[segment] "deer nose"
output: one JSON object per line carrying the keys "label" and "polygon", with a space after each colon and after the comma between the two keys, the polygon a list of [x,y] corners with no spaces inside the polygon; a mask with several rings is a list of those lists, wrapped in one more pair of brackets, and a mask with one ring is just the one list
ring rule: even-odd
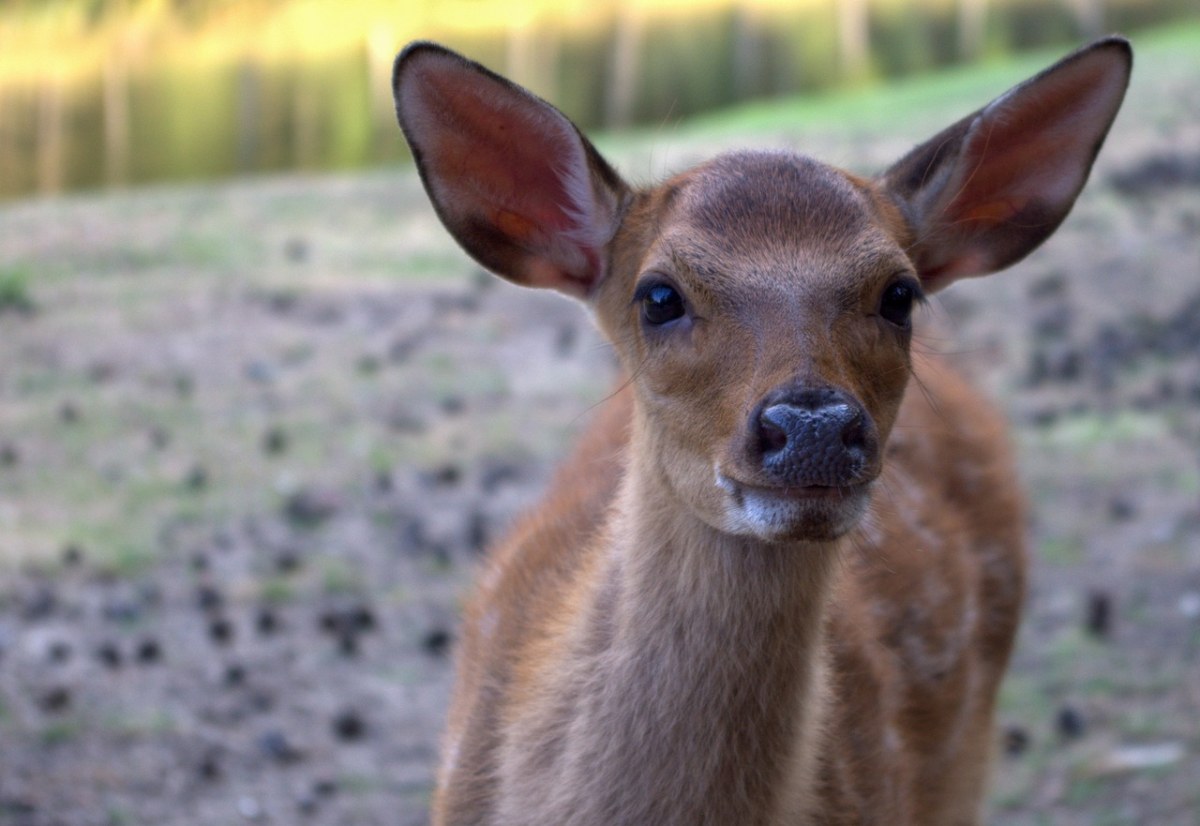
{"label": "deer nose", "polygon": [[756,424],[757,446],[763,470],[773,482],[791,487],[819,486],[838,487],[853,485],[867,480],[877,456],[877,442],[870,417],[859,403],[846,393],[834,388],[791,390],[767,399],[758,411]]}

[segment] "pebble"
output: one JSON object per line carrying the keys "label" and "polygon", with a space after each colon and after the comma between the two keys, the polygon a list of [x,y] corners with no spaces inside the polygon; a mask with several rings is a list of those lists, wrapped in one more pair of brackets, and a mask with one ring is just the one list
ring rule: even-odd
{"label": "pebble", "polygon": [[65,566],[70,567],[75,567],[82,563],[84,555],[82,548],[78,545],[74,544],[67,544],[62,551],[62,561]]}
{"label": "pebble", "polygon": [[246,670],[244,666],[235,663],[228,665],[225,669],[223,678],[224,682],[227,686],[234,687],[244,684],[246,679]]}
{"label": "pebble", "polygon": [[1004,730],[1003,739],[1003,747],[1005,755],[1011,758],[1019,757],[1028,750],[1030,743],[1030,738],[1027,730],[1021,726],[1011,725]]}
{"label": "pebble", "polygon": [[303,758],[303,752],[294,745],[287,737],[285,733],[277,729],[273,729],[264,733],[259,737],[258,748],[266,757],[277,762],[287,764],[298,762]]}
{"label": "pebble", "polygon": [[10,443],[6,443],[0,446],[0,466],[7,467],[11,467],[17,465],[20,460],[20,455],[16,446]]}
{"label": "pebble", "polygon": [[1072,705],[1064,705],[1058,712],[1056,719],[1056,728],[1060,736],[1065,740],[1074,740],[1083,736],[1086,731],[1086,722],[1081,712]]}
{"label": "pebble", "polygon": [[136,649],[135,657],[139,663],[146,665],[157,663],[162,659],[162,648],[160,644],[156,639],[148,637],[140,641]]}
{"label": "pebble", "polygon": [[208,632],[211,639],[214,643],[221,645],[225,645],[231,642],[234,635],[234,628],[231,622],[224,618],[215,618],[209,625]]}
{"label": "pebble", "polygon": [[64,711],[70,706],[72,697],[70,691],[66,687],[56,686],[45,691],[38,700],[38,704],[41,709],[48,713],[59,713]]}
{"label": "pebble", "polygon": [[196,601],[199,608],[206,612],[210,612],[220,608],[224,603],[223,595],[215,586],[205,584],[201,585],[196,588]]}
{"label": "pebble", "polygon": [[96,648],[96,655],[100,662],[108,668],[114,670],[121,667],[123,660],[122,654],[120,649],[114,642],[103,642]]}
{"label": "pebble", "polygon": [[203,757],[198,767],[198,772],[201,777],[208,781],[213,781],[217,779],[221,776],[221,768],[219,760],[215,753],[209,753]]}
{"label": "pebble", "polygon": [[288,520],[295,524],[310,527],[315,526],[327,520],[336,514],[341,506],[340,498],[334,492],[306,489],[299,490],[288,498],[284,506],[284,513]]}
{"label": "pebble", "polygon": [[333,722],[333,730],[338,739],[349,742],[358,740],[365,736],[367,727],[362,717],[352,710],[346,710],[337,715]]}
{"label": "pebble", "polygon": [[429,631],[425,636],[423,640],[422,645],[426,652],[434,656],[442,656],[446,654],[452,640],[451,634],[447,630],[440,628],[436,628]]}
{"label": "pebble", "polygon": [[270,427],[263,436],[262,447],[263,452],[269,455],[279,455],[286,451],[288,446],[288,437],[286,431],[278,427]]}
{"label": "pebble", "polygon": [[280,622],[276,613],[269,608],[261,608],[256,617],[255,623],[258,633],[263,636],[268,636],[273,634],[279,630],[280,626]]}
{"label": "pebble", "polygon": [[1110,594],[1104,591],[1096,590],[1088,593],[1085,626],[1088,633],[1099,639],[1108,639],[1112,633],[1112,598]]}

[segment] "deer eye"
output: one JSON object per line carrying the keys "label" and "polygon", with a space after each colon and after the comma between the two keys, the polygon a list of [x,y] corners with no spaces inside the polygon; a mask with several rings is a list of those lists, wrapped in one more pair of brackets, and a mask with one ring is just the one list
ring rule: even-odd
{"label": "deer eye", "polygon": [[682,317],[685,313],[685,305],[682,297],[674,287],[661,282],[653,282],[645,285],[637,291],[641,305],[643,317],[648,324],[656,326],[665,324]]}
{"label": "deer eye", "polygon": [[898,280],[890,285],[884,292],[880,302],[879,315],[889,322],[901,328],[907,328],[910,323],[914,303],[921,299],[921,295],[918,286],[907,280]]}

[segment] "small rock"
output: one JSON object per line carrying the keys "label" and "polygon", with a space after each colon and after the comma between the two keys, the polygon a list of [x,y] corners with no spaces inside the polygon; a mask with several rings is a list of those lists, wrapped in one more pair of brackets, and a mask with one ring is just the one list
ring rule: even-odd
{"label": "small rock", "polygon": [[427,488],[440,487],[447,488],[456,486],[460,482],[462,475],[461,469],[457,466],[452,464],[446,464],[425,473],[422,478]]}
{"label": "small rock", "polygon": [[481,474],[480,485],[485,494],[494,494],[501,485],[518,481],[521,475],[520,469],[516,464],[501,462],[487,466]]}
{"label": "small rock", "polygon": [[269,384],[275,381],[277,377],[277,371],[270,363],[260,360],[255,360],[247,363],[244,367],[244,374],[248,380],[252,381],[259,384]]}
{"label": "small rock", "polygon": [[277,614],[269,608],[261,608],[256,616],[255,623],[258,633],[263,636],[268,636],[273,634],[279,630],[280,624]]}
{"label": "small rock", "polygon": [[208,584],[202,584],[196,587],[196,601],[197,605],[202,611],[211,612],[218,610],[224,605],[224,599],[222,594],[215,586]]}
{"label": "small rock", "polygon": [[13,816],[18,818],[17,823],[23,823],[26,821],[19,819],[29,816],[35,815],[38,810],[36,805],[28,800],[14,797],[5,796],[0,798],[0,816]]}
{"label": "small rock", "polygon": [[122,624],[133,624],[139,621],[143,614],[142,605],[136,600],[128,598],[117,598],[106,603],[102,610],[103,617],[110,622]]}
{"label": "small rock", "polygon": [[1108,512],[1111,519],[1115,522],[1125,522],[1130,520],[1136,516],[1137,508],[1134,502],[1127,496],[1118,494],[1109,501]]}
{"label": "small rock", "polygon": [[208,630],[210,638],[215,644],[222,645],[227,645],[232,641],[234,634],[234,625],[227,619],[218,617],[212,620],[209,625]]}
{"label": "small rock", "polygon": [[1087,605],[1085,626],[1088,633],[1099,639],[1109,639],[1112,632],[1112,599],[1109,593],[1096,590],[1090,592],[1087,596]]}
{"label": "small rock", "polygon": [[153,638],[147,637],[139,642],[135,654],[136,660],[143,665],[152,665],[162,660],[162,648],[159,642]]}
{"label": "small rock", "polygon": [[1056,728],[1061,738],[1065,740],[1073,740],[1078,739],[1086,733],[1086,723],[1081,712],[1070,704],[1061,707],[1056,717]]}
{"label": "small rock", "polygon": [[1016,725],[1009,725],[1003,732],[1003,747],[1006,757],[1015,758],[1021,756],[1027,751],[1030,744],[1030,738],[1026,729]]}
{"label": "small rock", "polygon": [[294,745],[281,730],[272,729],[261,735],[258,741],[258,749],[268,758],[279,763],[288,764],[300,761],[303,757],[303,752]]}
{"label": "small rock", "polygon": [[48,587],[40,587],[24,603],[22,615],[25,620],[35,622],[49,618],[58,609],[58,600],[55,592]]}
{"label": "small rock", "polygon": [[283,550],[278,553],[275,558],[275,567],[278,572],[284,574],[292,574],[299,570],[302,566],[302,558],[295,550]]}
{"label": "small rock", "polygon": [[78,422],[80,418],[80,411],[77,405],[70,401],[67,401],[62,403],[59,409],[59,414],[60,418],[64,423],[71,424]]}
{"label": "small rock", "polygon": [[0,467],[12,467],[17,465],[20,460],[20,455],[16,446],[11,443],[0,444]]}
{"label": "small rock", "polygon": [[184,485],[188,490],[195,491],[200,491],[207,487],[209,480],[207,469],[203,466],[198,464],[192,467],[187,474],[184,480]]}
{"label": "small rock", "polygon": [[47,657],[53,663],[60,664],[65,662],[70,659],[72,649],[69,643],[63,640],[56,640],[51,643],[47,650]]}
{"label": "small rock", "polygon": [[244,684],[246,679],[246,671],[243,665],[237,663],[228,665],[225,669],[223,679],[226,686],[232,687],[236,687]]}
{"label": "small rock", "polygon": [[[310,252],[309,244],[305,239],[298,237],[291,237],[284,243],[284,254],[286,259],[293,264],[299,264],[308,260]],[[291,300],[285,305],[277,300],[282,294],[276,294],[273,298],[273,309],[280,311],[289,309],[295,300],[295,296],[290,296]]]}
{"label": "small rock", "polygon": [[154,426],[149,432],[149,438],[151,446],[157,450],[163,450],[170,442],[170,432],[160,426]]}
{"label": "small rock", "polygon": [[380,358],[372,354],[364,354],[358,358],[356,368],[359,373],[365,375],[372,375],[378,372],[381,366]]}
{"label": "small rock", "polygon": [[318,797],[327,798],[331,797],[337,792],[338,788],[336,781],[328,778],[321,778],[313,782],[312,789],[313,793]]}
{"label": "small rock", "polygon": [[437,628],[429,631],[425,636],[423,640],[422,645],[426,652],[434,656],[444,656],[448,651],[452,638],[451,634],[446,630],[441,628]]}
{"label": "small rock", "polygon": [[60,713],[69,708],[72,699],[70,690],[62,686],[56,686],[47,690],[39,697],[38,704],[41,709],[48,713]]}
{"label": "small rock", "polygon": [[337,513],[341,506],[340,496],[332,492],[316,490],[306,488],[296,492],[287,499],[284,508],[285,515],[292,523],[306,527],[314,527],[327,520]]}
{"label": "small rock", "polygon": [[219,759],[216,753],[210,752],[202,758],[197,768],[201,778],[207,781],[214,781],[220,778],[221,774],[221,767]]}
{"label": "small rock", "polygon": [[301,815],[309,816],[315,814],[318,808],[318,802],[315,796],[310,793],[305,791],[300,793],[297,798],[297,809]]}
{"label": "small rock", "polygon": [[117,375],[117,368],[114,363],[107,361],[94,361],[88,368],[88,377],[93,383],[102,384],[109,382]]}
{"label": "small rock", "polygon": [[489,539],[487,516],[482,512],[477,510],[469,516],[466,528],[466,540],[469,547],[474,553],[481,553],[487,548]]}
{"label": "small rock", "polygon": [[270,427],[263,436],[262,445],[263,452],[269,455],[278,455],[283,453],[287,450],[289,441],[286,431],[279,427]]}
{"label": "small rock", "polygon": [[340,634],[338,638],[338,646],[339,650],[343,656],[350,658],[356,657],[359,652],[359,646],[357,637],[351,632],[347,631]]}
{"label": "small rock", "polygon": [[376,616],[373,610],[368,606],[364,604],[358,604],[353,606],[348,610],[347,615],[348,623],[355,631],[362,632],[367,632],[375,630],[377,626]]}
{"label": "small rock", "polygon": [[358,602],[326,609],[319,615],[319,624],[322,630],[336,636],[355,635],[372,631],[377,628],[377,618],[372,608],[364,603]]}
{"label": "small rock", "polygon": [[394,482],[390,470],[380,470],[375,474],[374,483],[375,491],[379,493],[388,493],[392,491],[394,487]]}
{"label": "small rock", "polygon": [[358,713],[352,710],[346,710],[337,715],[333,722],[333,730],[338,739],[345,741],[355,741],[364,737],[367,729],[366,723]]}
{"label": "small rock", "polygon": [[73,543],[65,546],[62,552],[62,561],[65,566],[70,567],[76,567],[82,563],[84,556],[83,549],[78,545]]}
{"label": "small rock", "polygon": [[110,641],[106,641],[101,643],[96,649],[96,657],[103,665],[112,670],[115,670],[121,667],[123,660],[120,648],[114,643]]}

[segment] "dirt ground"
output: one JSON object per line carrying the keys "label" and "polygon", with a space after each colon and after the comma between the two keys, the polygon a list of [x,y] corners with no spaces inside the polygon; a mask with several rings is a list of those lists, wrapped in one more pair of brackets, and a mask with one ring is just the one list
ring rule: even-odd
{"label": "dirt ground", "polygon": [[[476,271],[445,239],[410,172],[331,178],[292,178],[24,203],[0,207],[0,824],[16,826],[212,826],[245,823],[352,825],[425,823],[437,738],[450,686],[457,607],[483,547],[537,496],[554,462],[613,381],[612,357],[575,304],[509,287]],[[1008,273],[954,287],[924,312],[917,345],[952,354],[1009,413],[1032,508],[1029,533],[1036,561],[1028,613],[1002,700],[988,822],[1000,824],[1200,824],[1200,89],[1193,74],[1157,75],[1144,65],[1078,209],[1045,248]],[[803,151],[873,170],[942,123],[912,123],[882,137],[836,132],[806,136]],[[617,164],[642,176],[715,152],[723,142],[683,133],[622,147]],[[788,143],[787,134],[755,136],[758,145]]]}

